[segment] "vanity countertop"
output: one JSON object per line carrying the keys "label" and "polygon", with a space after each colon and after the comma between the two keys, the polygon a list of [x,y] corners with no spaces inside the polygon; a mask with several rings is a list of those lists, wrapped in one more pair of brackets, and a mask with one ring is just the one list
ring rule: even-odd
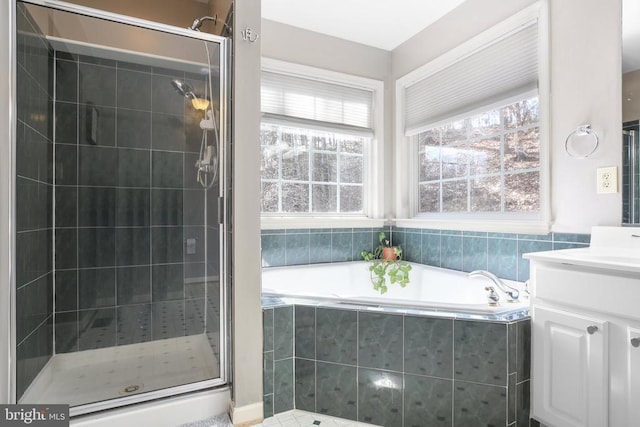
{"label": "vanity countertop", "polygon": [[530,253],[524,254],[523,257],[530,260],[580,266],[585,267],[635,273],[640,273],[640,227],[593,227],[590,247]]}
{"label": "vanity countertop", "polygon": [[529,253],[522,255],[525,259],[569,265],[573,265],[592,268],[622,271],[636,273],[640,273],[640,252],[625,251],[613,249],[599,248],[590,248],[565,249],[564,250]]}

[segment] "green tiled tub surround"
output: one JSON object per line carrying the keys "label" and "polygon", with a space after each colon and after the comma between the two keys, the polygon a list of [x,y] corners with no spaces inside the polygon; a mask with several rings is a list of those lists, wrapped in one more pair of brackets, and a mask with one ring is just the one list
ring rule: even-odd
{"label": "green tiled tub surround", "polygon": [[356,228],[262,230],[262,267],[295,265],[360,260],[362,250],[372,250],[377,244],[378,232],[385,231],[393,243],[402,246],[405,260],[427,265],[468,272],[479,269],[488,270],[502,278],[520,281],[529,279],[529,262],[521,257],[523,253],[573,248],[589,246],[590,234],[575,234],[553,233],[542,235],[476,232],[389,227],[360,229]]}
{"label": "green tiled tub surround", "polygon": [[460,426],[529,426],[529,387],[530,319],[524,316],[513,321],[491,321],[417,314],[390,313],[358,309],[347,309],[298,304],[273,306],[266,304],[263,309],[264,323],[264,391],[265,417],[294,408],[387,427]]}
{"label": "green tiled tub surround", "polygon": [[378,234],[383,231],[389,236],[391,235],[391,227],[373,228],[355,229],[351,228],[266,230],[262,230],[262,267],[296,265],[361,260],[360,254],[362,250],[372,251],[378,243]]}

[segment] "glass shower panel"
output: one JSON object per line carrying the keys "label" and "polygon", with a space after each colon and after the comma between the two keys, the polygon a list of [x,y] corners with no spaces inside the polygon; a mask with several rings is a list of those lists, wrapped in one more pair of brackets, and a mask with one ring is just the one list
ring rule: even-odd
{"label": "glass shower panel", "polygon": [[68,403],[76,408],[138,394],[141,400],[155,396],[153,392],[179,386],[182,392],[225,382],[224,227],[220,201],[226,190],[224,186],[225,121],[220,118],[224,111],[224,41],[207,41],[34,5],[18,3],[18,57],[17,216],[20,220],[16,239],[18,280],[16,294],[17,332],[17,399],[23,403]]}
{"label": "glass shower panel", "polygon": [[633,128],[631,124],[628,129],[623,130],[623,189],[622,193],[623,197],[623,213],[622,224],[636,224],[640,223],[640,140],[638,130]]}
{"label": "glass shower panel", "polygon": [[15,299],[20,310],[16,310],[16,360],[17,394],[22,395],[28,386],[53,356],[53,255],[51,249],[53,245],[53,153],[53,100],[51,50],[42,33],[26,11],[24,6],[20,4],[16,13],[17,41],[17,94],[20,99],[17,105],[16,136],[16,262],[16,280]]}

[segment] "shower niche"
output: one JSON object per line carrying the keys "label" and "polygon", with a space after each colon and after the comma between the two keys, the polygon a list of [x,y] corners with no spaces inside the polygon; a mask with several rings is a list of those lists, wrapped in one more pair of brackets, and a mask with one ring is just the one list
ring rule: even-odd
{"label": "shower niche", "polygon": [[16,16],[17,118],[16,124],[15,247],[15,394],[17,403],[69,404],[74,415],[221,385],[227,383],[227,244],[226,203],[228,191],[227,38],[176,28],[69,5],[51,8],[28,2],[17,2]]}

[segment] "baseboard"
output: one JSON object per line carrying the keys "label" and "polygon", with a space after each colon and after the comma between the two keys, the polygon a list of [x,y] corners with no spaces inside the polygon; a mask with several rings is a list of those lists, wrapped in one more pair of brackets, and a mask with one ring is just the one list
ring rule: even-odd
{"label": "baseboard", "polygon": [[233,424],[233,427],[251,427],[255,426],[259,424],[264,420],[260,419],[256,419],[258,420],[250,421],[245,423],[237,424]]}
{"label": "baseboard", "polygon": [[235,427],[248,427],[263,422],[263,402],[259,402],[253,404],[237,407],[233,403],[230,412],[232,422]]}

